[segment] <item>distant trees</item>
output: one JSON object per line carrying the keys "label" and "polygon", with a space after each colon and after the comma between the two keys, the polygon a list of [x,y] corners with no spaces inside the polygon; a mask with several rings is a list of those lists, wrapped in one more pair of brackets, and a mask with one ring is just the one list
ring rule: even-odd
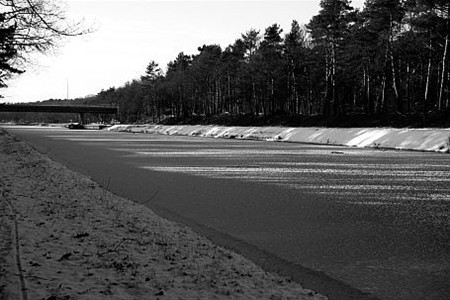
{"label": "distant trees", "polygon": [[0,87],[5,87],[7,79],[14,74],[22,73],[28,54],[35,51],[41,52],[45,52],[55,47],[59,39],[63,37],[80,35],[88,33],[89,30],[83,28],[81,23],[67,21],[65,14],[65,9],[53,1],[47,0],[0,0]]}
{"label": "distant trees", "polygon": [[364,8],[360,11],[353,8],[350,0],[321,0],[319,13],[304,27],[294,20],[289,31],[285,35],[278,24],[272,24],[262,32],[251,28],[225,49],[213,44],[200,46],[197,54],[187,55],[182,52],[168,65],[164,75],[155,62],[150,62],[144,76],[120,88],[103,91],[88,101],[116,103],[120,108],[123,122],[156,121],[164,115],[184,116],[225,114],[259,116],[283,115],[290,116],[309,115],[338,116],[358,113],[378,117],[399,114],[424,114],[431,110],[449,110],[449,22],[450,4],[444,0],[367,0]]}

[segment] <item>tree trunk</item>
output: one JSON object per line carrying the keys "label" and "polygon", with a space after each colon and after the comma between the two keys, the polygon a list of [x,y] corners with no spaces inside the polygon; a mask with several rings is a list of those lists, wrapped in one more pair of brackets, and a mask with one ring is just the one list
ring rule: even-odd
{"label": "tree trunk", "polygon": [[373,106],[371,98],[371,84],[370,80],[371,80],[369,68],[368,66],[363,68],[363,75],[364,95],[365,99],[366,97],[365,110],[366,114],[371,115],[373,114]]}
{"label": "tree trunk", "polygon": [[386,90],[386,75],[383,75],[382,80],[382,85],[381,98],[379,108],[379,113],[382,114],[385,112],[386,104],[386,94],[385,96]]}
{"label": "tree trunk", "polygon": [[331,72],[332,84],[332,93],[331,108],[333,112],[334,115],[337,115],[339,110],[339,104],[336,98],[337,97],[336,92],[336,46],[333,42],[332,49],[332,68]]}
{"label": "tree trunk", "polygon": [[[449,94],[447,93],[445,108],[445,109],[449,109],[450,107],[449,98]],[[449,68],[447,68],[448,72],[447,77],[447,85],[448,87],[448,82],[450,78],[450,72]]]}
{"label": "tree trunk", "polygon": [[329,57],[326,57],[326,62],[325,85],[325,96],[323,110],[323,114],[326,115],[330,115],[330,109],[331,99],[332,97],[330,91],[331,74],[330,59]]}
{"label": "tree trunk", "polygon": [[[431,72],[432,62],[431,54],[430,52],[428,63],[427,71],[427,75],[426,82],[424,99],[423,104],[423,118],[424,122],[425,122],[427,107],[428,103],[429,91],[430,80],[431,76]],[[430,39],[430,43],[431,45],[431,41]],[[430,51],[431,53],[431,49],[430,47]]]}
{"label": "tree trunk", "polygon": [[[448,106],[448,97],[447,99],[447,103],[444,104],[443,97],[444,86],[446,74],[446,65],[448,49],[449,40],[448,31],[446,35],[445,42],[444,53],[442,59],[442,70],[440,86],[439,95],[438,105],[439,110],[443,109],[444,105],[447,106]],[[447,23],[448,25],[448,20]]]}
{"label": "tree trunk", "polygon": [[275,103],[274,90],[274,80],[275,79],[271,78],[270,83],[270,100],[272,104],[272,113],[276,112],[278,108],[278,104]]}
{"label": "tree trunk", "polygon": [[402,111],[402,106],[400,102],[399,95],[397,87],[397,82],[396,84],[397,79],[394,59],[392,47],[393,43],[393,19],[391,14],[390,20],[389,37],[388,46],[387,44],[388,50],[387,50],[391,64],[392,85],[392,89],[393,89],[396,102],[397,106],[397,108],[401,113]]}
{"label": "tree trunk", "polygon": [[402,113],[403,111],[402,103],[401,102],[398,91],[397,86],[397,82],[396,84],[397,78],[395,68],[394,58],[391,50],[390,52],[391,67],[392,75],[392,88],[394,92],[395,100],[396,98],[397,107],[398,111]]}
{"label": "tree trunk", "polygon": [[406,82],[406,110],[409,114],[411,111],[411,97],[410,93],[411,75],[410,68],[410,64],[408,61],[406,68],[406,77],[407,75]]}
{"label": "tree trunk", "polygon": [[[252,81],[252,93],[251,110],[252,114],[258,115],[258,111],[256,95],[256,87],[254,81]],[[253,111],[254,110],[256,111]]]}

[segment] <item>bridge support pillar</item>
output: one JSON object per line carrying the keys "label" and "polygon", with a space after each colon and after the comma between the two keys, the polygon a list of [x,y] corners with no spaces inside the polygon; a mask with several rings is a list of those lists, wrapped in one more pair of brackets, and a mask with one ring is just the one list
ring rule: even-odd
{"label": "bridge support pillar", "polygon": [[80,123],[81,125],[85,125],[86,123],[86,114],[84,113],[79,113],[79,117]]}

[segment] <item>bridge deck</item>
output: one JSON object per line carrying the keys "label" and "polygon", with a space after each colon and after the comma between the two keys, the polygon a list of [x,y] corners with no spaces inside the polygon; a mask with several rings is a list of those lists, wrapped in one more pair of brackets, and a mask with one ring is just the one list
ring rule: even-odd
{"label": "bridge deck", "polygon": [[0,104],[0,112],[38,112],[61,113],[82,113],[105,114],[117,114],[118,112],[117,107],[97,106],[53,106],[45,105],[7,104]]}

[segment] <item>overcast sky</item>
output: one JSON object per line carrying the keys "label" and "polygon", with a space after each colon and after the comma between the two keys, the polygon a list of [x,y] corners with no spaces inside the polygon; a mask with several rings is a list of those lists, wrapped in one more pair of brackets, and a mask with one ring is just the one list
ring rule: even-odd
{"label": "overcast sky", "polygon": [[[223,48],[233,43],[242,34],[252,28],[259,29],[263,35],[265,29],[276,22],[284,30],[283,35],[289,32],[292,20],[297,20],[301,24],[307,24],[312,17],[318,13],[320,0],[270,1],[192,1],[114,0],[66,0],[68,19],[85,19],[86,25],[92,25],[97,31],[86,36],[68,39],[54,54],[34,57],[34,65],[28,69],[26,73],[8,82],[9,87],[0,91],[4,98],[0,102],[26,102],[46,100],[51,98],[60,99],[82,97],[113,87],[118,87],[144,74],[147,64],[153,59],[164,71],[169,61],[174,60],[180,51],[190,55],[198,53],[197,48],[205,44],[218,44]],[[364,0],[353,1],[353,6],[361,7]]]}

